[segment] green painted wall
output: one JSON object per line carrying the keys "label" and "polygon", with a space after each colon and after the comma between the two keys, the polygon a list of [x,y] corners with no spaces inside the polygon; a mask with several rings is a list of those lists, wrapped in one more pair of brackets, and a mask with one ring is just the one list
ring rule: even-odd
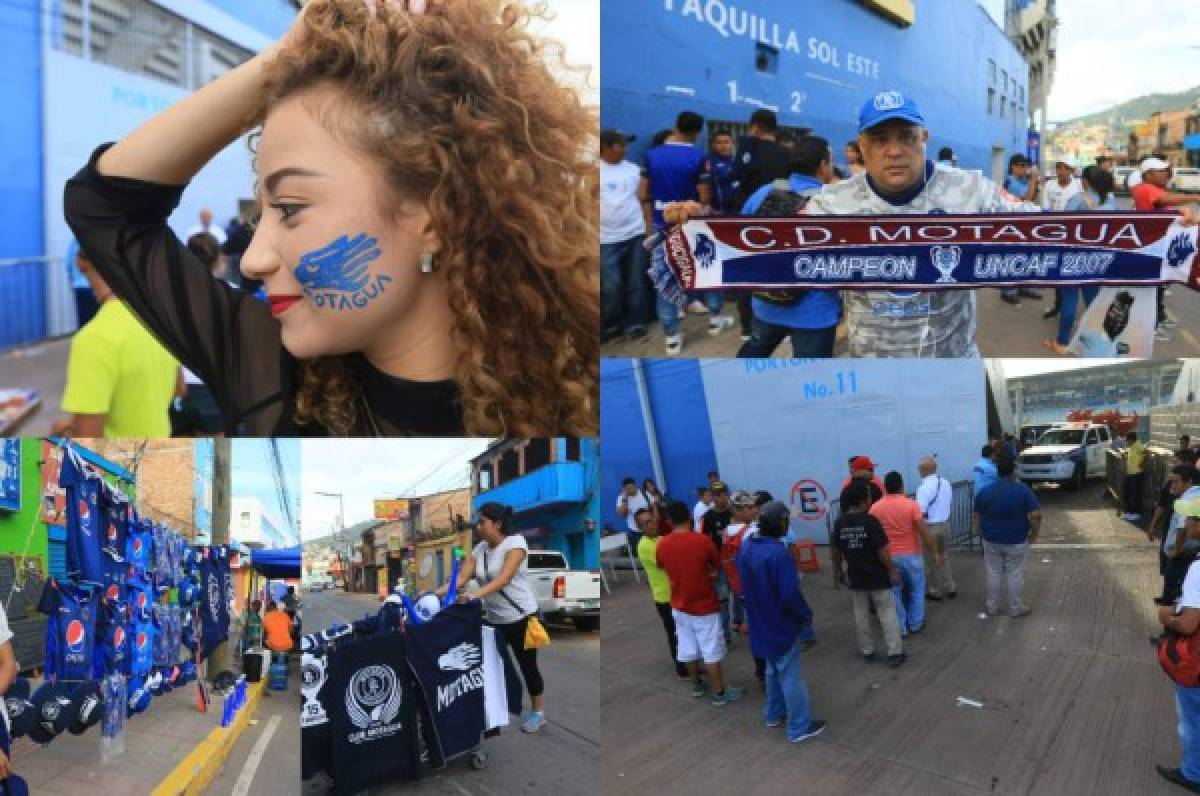
{"label": "green painted wall", "polygon": [[41,439],[24,437],[21,441],[21,510],[15,513],[0,511],[0,555],[25,555],[41,557],[45,572],[48,543],[46,525],[38,519],[40,495],[40,473]]}

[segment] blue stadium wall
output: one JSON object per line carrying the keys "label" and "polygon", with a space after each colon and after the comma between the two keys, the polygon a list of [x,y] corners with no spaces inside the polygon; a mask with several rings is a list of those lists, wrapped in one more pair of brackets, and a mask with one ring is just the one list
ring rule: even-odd
{"label": "blue stadium wall", "polygon": [[[943,144],[955,148],[960,165],[993,174],[992,146],[1003,148],[1006,154],[1026,151],[1028,110],[987,113],[988,59],[996,61],[998,100],[1000,70],[1005,70],[1028,99],[1027,66],[987,11],[973,0],[924,0],[916,4],[915,24],[902,28],[856,0],[760,0],[751,4],[720,0],[604,0],[601,7],[602,68],[601,105],[602,124],[639,135],[627,156],[636,162],[653,132],[671,126],[678,111],[694,110],[709,119],[745,123],[760,104],[776,107],[781,125],[808,128],[833,142],[836,160],[842,161],[842,145],[856,135],[857,112],[865,100],[883,89],[896,89],[916,99],[928,121],[932,158]],[[756,69],[757,38],[778,51],[773,74]]]}
{"label": "blue stadium wall", "polygon": [[[7,109],[0,132],[0,185],[4,186],[0,201],[0,259],[45,256],[43,211],[42,48],[42,25],[41,0],[0,3],[0,73],[6,77],[0,84],[0,107]],[[295,15],[295,9],[285,0],[208,0],[208,5],[215,7],[265,35],[277,38],[285,32]]]}
{"label": "blue stadium wall", "polygon": [[793,508],[792,528],[800,538],[824,541],[828,514],[848,473],[847,459],[866,454],[876,462],[879,475],[896,469],[911,492],[919,480],[916,463],[925,455],[937,455],[940,473],[952,481],[967,480],[987,433],[987,405],[984,366],[982,360],[648,360],[604,359],[601,366],[601,505],[603,526],[616,530],[627,526],[614,507],[623,477],[656,477],[651,445],[656,441],[661,466],[659,483],[669,495],[693,505],[709,470],[716,469],[731,488],[766,489]]}

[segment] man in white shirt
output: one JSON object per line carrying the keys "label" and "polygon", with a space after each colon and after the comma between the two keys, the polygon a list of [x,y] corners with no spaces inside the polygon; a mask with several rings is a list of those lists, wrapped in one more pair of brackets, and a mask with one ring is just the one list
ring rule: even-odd
{"label": "man in white shirt", "polygon": [[1047,211],[1056,212],[1062,212],[1070,198],[1082,191],[1081,181],[1074,176],[1072,164],[1064,159],[1059,159],[1055,165],[1055,179],[1047,182],[1044,192],[1043,201],[1043,206]]}
{"label": "man in white shirt", "polygon": [[645,324],[648,311],[648,299],[645,254],[642,245],[646,231],[645,219],[638,196],[640,170],[636,165],[624,159],[627,143],[635,140],[635,136],[610,129],[600,132],[600,230],[602,319],[601,328],[601,342],[607,342],[626,334],[632,339],[638,339],[646,335]]}
{"label": "man in white shirt", "polygon": [[195,235],[202,233],[207,233],[213,236],[217,241],[219,245],[224,246],[227,238],[224,230],[220,226],[213,224],[213,212],[210,208],[204,207],[199,214],[200,224],[191,227],[183,239],[185,242]]}
{"label": "man in white shirt", "polygon": [[926,569],[929,574],[927,578],[927,598],[939,602],[943,597],[952,598],[958,596],[952,573],[950,559],[947,553],[950,528],[949,522],[952,506],[953,488],[949,481],[937,474],[937,460],[929,455],[920,460],[918,467],[922,480],[917,489],[916,500],[926,521],[927,527],[936,547],[936,552],[941,553],[941,564],[937,563],[934,550],[926,548],[924,552]]}
{"label": "man in white shirt", "polygon": [[618,496],[616,509],[619,515],[626,519],[627,525],[627,533],[631,551],[636,555],[637,546],[641,536],[640,530],[637,524],[636,515],[638,510],[644,508],[650,508],[650,504],[645,494],[638,488],[637,483],[632,477],[626,477],[623,481],[622,490]]}
{"label": "man in white shirt", "polygon": [[703,516],[713,507],[713,498],[711,488],[707,486],[698,489],[698,502],[694,505],[692,514],[694,522],[693,529],[697,532],[701,531]]}

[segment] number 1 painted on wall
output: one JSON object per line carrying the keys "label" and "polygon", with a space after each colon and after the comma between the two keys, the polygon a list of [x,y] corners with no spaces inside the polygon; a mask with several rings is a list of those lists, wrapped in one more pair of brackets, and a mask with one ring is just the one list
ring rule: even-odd
{"label": "number 1 painted on wall", "polygon": [[840,372],[836,373],[839,387],[839,394],[843,395],[847,394],[846,389],[847,382],[849,383],[850,395],[856,394],[857,387],[856,382],[856,372],[852,371],[847,374]]}

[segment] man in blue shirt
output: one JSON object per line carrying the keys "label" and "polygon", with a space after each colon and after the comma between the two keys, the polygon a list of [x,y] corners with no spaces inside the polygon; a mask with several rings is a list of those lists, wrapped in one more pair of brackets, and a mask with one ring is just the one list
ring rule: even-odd
{"label": "man in blue shirt", "polygon": [[995,453],[992,444],[985,444],[982,449],[980,459],[973,465],[973,474],[974,494],[979,495],[988,487],[998,480],[998,473],[995,461]]}
{"label": "man in blue shirt", "polygon": [[741,582],[749,626],[752,654],[766,661],[766,699],[764,717],[768,727],[777,727],[785,721],[788,742],[798,743],[818,735],[825,729],[826,721],[811,719],[809,694],[801,672],[799,640],[802,628],[811,621],[811,611],[802,594],[793,558],[782,540],[790,525],[790,509],[780,501],[771,501],[761,508],[758,519],[758,533],[744,540],[738,553],[737,566]]}
{"label": "man in blue shirt", "polygon": [[[841,300],[838,291],[808,289],[800,291],[773,291],[754,294],[752,302],[753,319],[750,339],[744,343],[738,353],[741,358],[770,357],[783,339],[790,335],[794,357],[832,357],[837,326],[841,316]],[[790,173],[785,186],[779,180],[764,184],[751,194],[742,209],[742,215],[758,215],[763,204],[773,192],[795,194],[796,207],[801,209],[806,201],[832,179],[832,153],[827,139],[809,135],[795,145]]]}
{"label": "man in blue shirt", "polygon": [[713,207],[718,213],[733,214],[737,212],[738,205],[734,172],[734,141],[732,135],[726,132],[719,132],[712,135],[710,157],[713,195]]}
{"label": "man in blue shirt", "polygon": [[1027,485],[1015,479],[1015,462],[1005,456],[997,465],[999,480],[975,496],[974,521],[976,529],[981,530],[987,574],[987,591],[986,612],[993,616],[999,614],[999,600],[1002,578],[1007,582],[1009,615],[1015,618],[1028,615],[1031,611],[1022,601],[1024,570],[1030,544],[1035,543],[1042,523],[1038,499]]}
{"label": "man in blue shirt", "polygon": [[[651,211],[647,219],[659,233],[666,228],[661,209],[671,202],[696,201],[709,206],[712,201],[712,167],[706,155],[696,144],[704,124],[703,116],[690,111],[683,111],[677,117],[675,127],[663,144],[653,147],[644,154],[639,191],[643,207],[650,206]],[[666,337],[666,353],[671,356],[680,353],[682,346],[678,308],[658,294],[656,305],[657,314]],[[708,291],[703,294],[703,303],[711,314],[708,331],[713,336],[734,325],[734,318],[721,315],[724,297],[722,292]]]}
{"label": "man in blue shirt", "polygon": [[[1039,185],[1039,176],[1036,168],[1027,157],[1018,153],[1010,157],[1007,175],[1004,182],[1004,189],[1016,198],[1035,202]],[[1040,292],[1027,288],[1002,288],[1001,293],[1003,300],[1015,306],[1019,306],[1021,296],[1037,299],[1041,298]]]}

